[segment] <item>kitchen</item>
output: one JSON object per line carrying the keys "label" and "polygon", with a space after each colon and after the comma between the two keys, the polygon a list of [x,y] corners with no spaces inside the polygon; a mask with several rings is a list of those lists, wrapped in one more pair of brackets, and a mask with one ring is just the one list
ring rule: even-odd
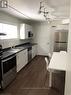
{"label": "kitchen", "polygon": [[[17,65],[18,69],[17,72],[21,71],[19,70],[21,69],[28,63],[28,59],[29,61],[30,59],[35,57],[35,55],[42,55],[47,56],[47,55],[51,57],[51,56],[53,52],[53,44],[54,46],[53,42],[54,44],[53,38],[54,40],[53,36],[54,38],[53,34],[54,35],[53,33],[57,27],[57,30],[60,30],[60,28],[62,28],[61,30],[65,30],[63,29],[68,30],[69,25],[67,24],[62,25],[61,22],[57,21],[55,21],[50,24],[46,21],[36,21],[25,19],[18,17],[16,17],[18,14],[15,16],[14,17],[11,13],[12,11],[10,8],[7,13],[3,8],[0,12],[0,23],[4,23],[2,24],[6,25],[4,24],[8,25],[17,26],[18,33],[15,34],[17,34],[17,38],[13,39],[7,37],[7,39],[3,37],[6,37],[6,35],[0,36],[0,43],[2,46],[2,48],[5,52],[5,49],[9,48],[8,51],[8,55],[9,53],[10,52],[16,54],[18,60],[18,67]],[[32,37],[24,39],[24,41],[21,37],[20,39],[20,36],[23,36],[23,34],[21,35],[22,34],[18,31],[21,31],[20,27],[22,26],[20,26],[22,23],[23,27],[25,27],[24,24],[24,23],[31,26],[28,27],[32,26],[32,30],[28,30],[33,32],[31,36],[32,36]],[[31,56],[31,51],[32,53],[32,56],[28,57],[30,54]],[[22,2],[17,2],[18,6],[19,4],[20,3]],[[17,3],[13,1],[12,4],[14,3],[15,4]],[[27,2],[27,4],[28,6],[30,2]],[[22,60],[24,63],[26,64],[22,64]],[[32,52],[31,50],[31,48],[28,47],[32,47]],[[20,60],[21,62],[21,64],[19,64]],[[21,57],[24,56],[24,58]],[[20,57],[21,59],[18,58]],[[9,13],[10,11],[10,15]],[[59,28],[58,26],[59,24]],[[6,31],[5,29],[4,31]],[[6,55],[7,57],[7,54]],[[6,81],[7,83],[7,80]]]}

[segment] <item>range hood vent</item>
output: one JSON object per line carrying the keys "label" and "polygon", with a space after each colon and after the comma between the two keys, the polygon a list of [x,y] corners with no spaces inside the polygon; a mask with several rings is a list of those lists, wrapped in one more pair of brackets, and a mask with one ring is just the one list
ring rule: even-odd
{"label": "range hood vent", "polygon": [[0,33],[0,36],[5,36],[7,34],[3,33]]}

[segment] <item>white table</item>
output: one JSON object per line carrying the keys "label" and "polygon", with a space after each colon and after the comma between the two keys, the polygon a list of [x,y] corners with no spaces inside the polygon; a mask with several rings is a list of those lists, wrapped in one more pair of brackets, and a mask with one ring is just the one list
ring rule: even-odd
{"label": "white table", "polygon": [[50,73],[49,80],[49,87],[52,87],[52,74],[54,70],[65,71],[66,71],[67,57],[67,53],[59,52],[54,52],[50,61],[50,63],[48,67],[46,68],[48,69]]}

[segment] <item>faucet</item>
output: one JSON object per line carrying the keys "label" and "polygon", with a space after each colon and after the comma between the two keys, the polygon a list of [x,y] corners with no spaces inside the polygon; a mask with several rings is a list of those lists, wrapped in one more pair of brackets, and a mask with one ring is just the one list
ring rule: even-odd
{"label": "faucet", "polygon": [[12,49],[16,47],[14,46],[11,47]]}

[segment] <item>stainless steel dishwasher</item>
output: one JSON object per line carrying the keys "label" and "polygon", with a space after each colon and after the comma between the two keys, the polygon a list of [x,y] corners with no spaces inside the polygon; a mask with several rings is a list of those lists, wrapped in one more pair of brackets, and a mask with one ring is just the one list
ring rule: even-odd
{"label": "stainless steel dishwasher", "polygon": [[28,48],[28,62],[31,61],[32,57],[32,46]]}

